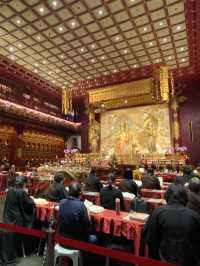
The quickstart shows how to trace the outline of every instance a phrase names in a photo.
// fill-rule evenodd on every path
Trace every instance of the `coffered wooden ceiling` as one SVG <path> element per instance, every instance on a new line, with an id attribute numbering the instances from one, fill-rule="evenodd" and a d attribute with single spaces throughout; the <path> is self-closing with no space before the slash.
<path id="1" fill-rule="evenodd" d="M 186 23 L 185 0 L 79 0 L 49 0 L 45 1 L 33 0 L 18 0 L 6 1 L 0 1 L 0 54 L 36 74 L 41 78 L 50 82 L 52 86 L 63 87 L 68 87 L 79 81 L 128 70 L 143 67 L 157 63 L 164 63 L 175 69 L 189 66 L 188 45 Z"/>

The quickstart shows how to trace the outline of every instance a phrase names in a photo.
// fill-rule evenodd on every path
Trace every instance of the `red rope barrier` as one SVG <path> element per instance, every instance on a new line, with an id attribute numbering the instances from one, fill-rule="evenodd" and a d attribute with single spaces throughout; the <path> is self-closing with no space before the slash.
<path id="1" fill-rule="evenodd" d="M 101 247 L 96 245 L 87 243 L 64 237 L 56 233 L 55 238 L 55 242 L 59 243 L 59 244 L 68 246 L 69 247 L 77 249 L 81 249 L 89 252 L 99 254 L 99 255 L 111 257 L 117 259 L 121 261 L 132 263 L 139 264 L 143 266 L 174 266 L 174 264 L 166 263 L 155 260 L 149 258 L 138 256 L 133 255 L 129 253 L 119 251 L 108 248 Z"/>
<path id="2" fill-rule="evenodd" d="M 40 238 L 44 238 L 46 235 L 46 233 L 42 231 L 34 229 L 29 228 L 16 225 L 10 224 L 8 224 L 0 223 L 0 228 L 6 229 L 12 231 L 16 233 L 20 233 L 22 234 L 34 236 Z"/>
<path id="3" fill-rule="evenodd" d="M 104 256 L 106 256 L 117 259 L 121 261 L 138 264 L 144 266 L 175 266 L 174 264 L 166 263 L 155 260 L 149 258 L 138 256 L 133 255 L 129 253 L 119 251 L 108 248 L 102 247 L 92 244 L 87 243 L 80 241 L 64 237 L 58 234 L 55 234 L 55 242 L 56 242 L 62 245 L 65 245 L 72 248 L 85 250 L 86 251 Z M 42 231 L 11 224 L 6 224 L 0 223 L 0 228 L 6 229 L 14 232 L 33 236 L 41 238 L 44 238 L 46 235 L 46 233 Z"/>

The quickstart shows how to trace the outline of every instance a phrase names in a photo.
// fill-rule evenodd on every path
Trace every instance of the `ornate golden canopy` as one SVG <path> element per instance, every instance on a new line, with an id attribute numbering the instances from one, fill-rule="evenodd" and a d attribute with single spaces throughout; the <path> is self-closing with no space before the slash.
<path id="1" fill-rule="evenodd" d="M 93 89 L 88 92 L 89 96 L 89 104 L 94 106 L 95 108 L 99 108 L 104 107 L 107 109 L 112 109 L 123 108 L 132 106 L 152 104 L 159 103 L 168 102 L 169 98 L 169 83 L 168 67 L 162 65 L 157 71 L 153 77 L 125 83 L 96 89 Z"/>

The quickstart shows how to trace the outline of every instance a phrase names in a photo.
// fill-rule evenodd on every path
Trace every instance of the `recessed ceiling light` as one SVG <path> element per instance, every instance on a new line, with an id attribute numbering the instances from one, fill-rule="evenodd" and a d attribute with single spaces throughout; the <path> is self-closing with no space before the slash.
<path id="1" fill-rule="evenodd" d="M 15 60 L 15 56 L 13 55 L 11 55 L 10 58 L 11 60 Z"/>
<path id="2" fill-rule="evenodd" d="M 177 26 L 176 29 L 179 30 L 181 29 L 181 26 Z"/>
<path id="3" fill-rule="evenodd" d="M 44 8 L 42 7 L 39 8 L 40 13 L 43 13 L 44 12 Z"/>
<path id="4" fill-rule="evenodd" d="M 125 55 L 128 51 L 126 50 L 124 50 Z"/>
<path id="5" fill-rule="evenodd" d="M 21 23 L 20 19 L 18 19 L 16 20 L 17 24 L 20 24 Z"/>
<path id="6" fill-rule="evenodd" d="M 69 83 L 66 81 L 63 83 L 66 85 Z"/>
<path id="7" fill-rule="evenodd" d="M 60 55 L 61 58 L 64 58 L 64 55 Z"/>
<path id="8" fill-rule="evenodd" d="M 180 61 L 185 62 L 185 58 L 184 58 Z"/>
<path id="9" fill-rule="evenodd" d="M 120 39 L 118 35 L 115 39 L 116 41 L 120 41 L 118 40 Z"/>
<path id="10" fill-rule="evenodd" d="M 91 62 L 94 63 L 96 61 L 93 59 L 91 59 Z"/>
<path id="11" fill-rule="evenodd" d="M 71 22 L 71 26 L 73 26 L 74 27 L 76 23 L 73 21 Z"/>
<path id="12" fill-rule="evenodd" d="M 167 40 L 167 38 L 163 38 L 163 42 L 166 42 Z"/>
<path id="13" fill-rule="evenodd" d="M 19 48 L 22 48 L 22 44 L 20 42 L 18 45 Z"/>
<path id="14" fill-rule="evenodd" d="M 129 102 L 126 100 L 123 102 L 126 104 Z"/>
<path id="15" fill-rule="evenodd" d="M 80 51 L 83 52 L 84 52 L 84 48 L 81 48 Z"/>
<path id="16" fill-rule="evenodd" d="M 38 63 L 33 64 L 37 67 L 39 66 Z"/>
<path id="17" fill-rule="evenodd" d="M 9 47 L 9 49 L 12 53 L 14 51 L 14 47 Z"/>
<path id="18" fill-rule="evenodd" d="M 101 107 L 105 107 L 105 105 L 103 104 L 101 104 Z"/>
<path id="19" fill-rule="evenodd" d="M 61 32 L 63 31 L 63 27 L 60 26 L 59 29 L 60 33 Z"/>
<path id="20" fill-rule="evenodd" d="M 53 73 L 50 71 L 47 73 L 50 75 Z"/>
<path id="21" fill-rule="evenodd" d="M 36 37 L 38 38 L 36 39 L 41 40 L 41 37 L 39 36 Z"/>
<path id="22" fill-rule="evenodd" d="M 95 46 L 94 43 L 93 45 L 92 43 L 91 48 L 93 48 L 94 50 Z"/>
<path id="23" fill-rule="evenodd" d="M 109 72 L 104 72 L 105 75 L 109 74 L 107 73 Z"/>
<path id="24" fill-rule="evenodd" d="M 76 64 L 75 65 L 74 63 L 73 68 L 76 68 Z"/>
<path id="25" fill-rule="evenodd" d="M 147 27 L 144 27 L 143 30 L 144 32 L 147 31 Z"/>
<path id="26" fill-rule="evenodd" d="M 150 41 L 149 46 L 152 46 L 154 44 L 151 42 Z"/>
<path id="27" fill-rule="evenodd" d="M 52 83 L 55 83 L 55 80 L 53 80 Z"/>
<path id="28" fill-rule="evenodd" d="M 167 58 L 170 60 L 173 58 L 170 56 Z"/>
<path id="29" fill-rule="evenodd" d="M 104 60 L 105 58 L 105 56 L 102 56 L 101 59 Z"/>
<path id="30" fill-rule="evenodd" d="M 159 26 L 163 26 L 163 22 L 161 22 L 160 21 Z"/>
<path id="31" fill-rule="evenodd" d="M 160 60 L 158 59 L 156 59 L 157 64 Z"/>
<path id="32" fill-rule="evenodd" d="M 45 64 L 48 62 L 45 60 L 43 60 L 42 63 Z"/>
<path id="33" fill-rule="evenodd" d="M 112 71 L 115 73 L 118 71 L 115 69 Z"/>
<path id="34" fill-rule="evenodd" d="M 135 64 L 134 67 L 135 68 L 138 66 Z"/>
<path id="35" fill-rule="evenodd" d="M 55 8 L 57 6 L 57 2 L 55 1 L 53 1 L 52 4 Z"/>
<path id="36" fill-rule="evenodd" d="M 184 51 L 184 47 L 181 47 L 180 50 L 183 51 Z"/>
<path id="37" fill-rule="evenodd" d="M 35 71 L 33 72 L 38 73 L 38 70 L 36 69 L 33 70 Z"/>
<path id="38" fill-rule="evenodd" d="M 102 9 L 101 11 L 100 9 L 98 12 L 99 15 L 102 15 L 103 13 Z"/>
<path id="39" fill-rule="evenodd" d="M 90 76 L 88 76 L 87 79 L 90 79 Z"/>

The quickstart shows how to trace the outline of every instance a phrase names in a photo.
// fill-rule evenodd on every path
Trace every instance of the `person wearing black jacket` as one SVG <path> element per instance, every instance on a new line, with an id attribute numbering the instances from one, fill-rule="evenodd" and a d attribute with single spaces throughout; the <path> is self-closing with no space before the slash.
<path id="1" fill-rule="evenodd" d="M 155 189 L 160 190 L 161 188 L 159 179 L 154 175 L 154 170 L 152 168 L 148 168 L 150 169 L 147 169 L 147 175 L 146 175 L 141 179 L 142 183 L 142 188 L 149 189 Z"/>
<path id="2" fill-rule="evenodd" d="M 7 224 L 11 224 L 30 228 L 34 225 L 35 217 L 36 210 L 34 202 L 28 195 L 25 189 L 25 185 L 26 181 L 23 176 L 16 177 L 15 186 L 10 186 L 7 193 L 3 214 L 3 222 Z M 27 236 L 16 234 L 12 232 L 1 232 L 0 241 L 0 265 L 6 265 L 10 263 L 13 263 L 15 259 L 21 252 L 20 248 L 22 241 L 27 252 L 28 248 L 25 244 L 28 240 L 30 244 L 30 240 Z"/>
<path id="3" fill-rule="evenodd" d="M 119 188 L 122 192 L 126 192 L 134 194 L 136 197 L 138 193 L 138 187 L 137 185 L 133 180 L 132 170 L 129 168 L 127 168 L 124 173 L 124 179 L 120 181 Z"/>
<path id="4" fill-rule="evenodd" d="M 48 199 L 51 201 L 58 202 L 63 199 L 65 199 L 68 195 L 67 191 L 63 183 L 64 179 L 63 173 L 59 173 L 59 172 L 55 174 L 54 178 L 54 182 L 50 185 L 48 193 Z"/>
<path id="5" fill-rule="evenodd" d="M 188 196 L 188 200 L 187 207 L 195 211 L 200 215 L 200 179 L 198 177 L 194 177 L 190 179 L 189 182 L 188 189 L 189 187 Z"/>
<path id="6" fill-rule="evenodd" d="M 101 183 L 96 175 L 96 173 L 94 169 L 93 168 L 90 172 L 89 176 L 86 178 L 85 182 L 84 191 L 96 192 L 100 192 L 101 188 L 102 188 L 102 184 Z"/>
<path id="7" fill-rule="evenodd" d="M 102 188 L 100 192 L 100 201 L 102 206 L 107 209 L 115 210 L 115 201 L 117 198 L 120 199 L 120 207 L 122 211 L 125 210 L 124 201 L 122 193 L 119 189 L 115 187 L 114 182 L 115 184 L 115 178 L 114 174 L 109 174 L 108 177 L 108 185 Z"/>
<path id="8" fill-rule="evenodd" d="M 185 207 L 187 203 L 187 192 L 185 188 L 181 185 L 172 184 L 168 189 L 166 193 L 166 197 L 167 205 L 159 208 L 155 209 L 152 215 L 148 221 L 146 225 L 145 232 L 145 237 L 147 241 L 149 248 L 149 257 L 156 259 L 160 259 L 165 262 L 172 263 L 183 266 L 199 266 L 200 264 L 199 247 L 200 249 L 200 217 L 197 213 L 190 209 Z"/>

